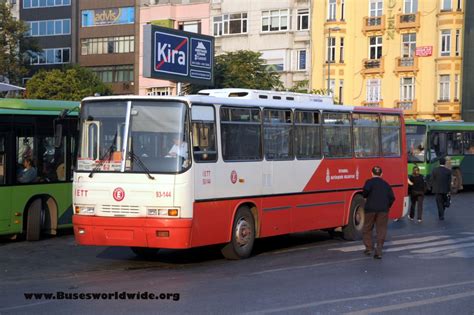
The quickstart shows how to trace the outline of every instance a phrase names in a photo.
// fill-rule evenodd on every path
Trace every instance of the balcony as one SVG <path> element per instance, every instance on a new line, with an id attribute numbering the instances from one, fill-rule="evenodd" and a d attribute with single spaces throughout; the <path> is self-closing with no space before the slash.
<path id="1" fill-rule="evenodd" d="M 396 58 L 396 62 L 395 73 L 408 72 L 410 72 L 415 73 L 419 71 L 418 64 L 418 57 L 414 56 L 416 57 L 400 57 Z"/>
<path id="2" fill-rule="evenodd" d="M 417 13 L 405 14 L 399 14 L 397 15 L 396 26 L 397 30 L 412 29 L 419 29 L 420 27 L 420 14 L 418 11 Z"/>
<path id="3" fill-rule="evenodd" d="M 448 100 L 438 100 L 434 105 L 434 113 L 438 115 L 457 115 L 459 116 L 461 110 L 459 101 L 454 101 L 452 102 Z"/>
<path id="4" fill-rule="evenodd" d="M 383 57 L 379 59 L 364 59 L 363 62 L 363 68 L 362 73 L 363 75 L 376 74 L 383 74 L 384 72 L 384 59 Z"/>
<path id="5" fill-rule="evenodd" d="M 368 32 L 383 32 L 385 29 L 385 16 L 381 16 L 377 17 L 364 17 L 363 25 L 363 29 L 361 30 L 365 33 L 364 34 Z"/>
<path id="6" fill-rule="evenodd" d="M 417 112 L 417 100 L 407 100 L 399 101 L 401 100 L 396 100 L 395 103 L 395 107 L 404 111 L 404 114 L 416 114 Z"/>

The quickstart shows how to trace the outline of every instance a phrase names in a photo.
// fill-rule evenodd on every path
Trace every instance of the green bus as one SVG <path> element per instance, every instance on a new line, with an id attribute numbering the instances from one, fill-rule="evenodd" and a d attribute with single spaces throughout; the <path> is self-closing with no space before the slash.
<path id="1" fill-rule="evenodd" d="M 439 166 L 439 159 L 444 156 L 447 161 L 447 166 L 452 169 L 452 192 L 455 193 L 463 188 L 464 185 L 474 185 L 474 123 L 451 121 L 442 122 L 427 120 L 419 120 L 417 121 L 406 121 L 406 135 L 408 158 L 408 173 L 412 174 L 412 168 L 416 165 L 420 168 L 420 172 L 427 177 L 428 184 L 433 167 Z"/>
<path id="2" fill-rule="evenodd" d="M 38 240 L 42 234 L 55 235 L 58 228 L 72 227 L 72 166 L 77 132 L 77 117 L 79 102 L 17 99 L 0 99 L 0 234 L 15 237 L 23 234 L 27 240 Z"/>

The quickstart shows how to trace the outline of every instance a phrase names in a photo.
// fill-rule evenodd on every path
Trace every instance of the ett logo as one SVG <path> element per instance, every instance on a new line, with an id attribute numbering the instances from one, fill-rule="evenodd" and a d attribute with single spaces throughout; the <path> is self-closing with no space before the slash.
<path id="1" fill-rule="evenodd" d="M 113 192 L 113 198 L 118 202 L 122 201 L 125 197 L 125 191 L 121 188 L 115 188 Z"/>

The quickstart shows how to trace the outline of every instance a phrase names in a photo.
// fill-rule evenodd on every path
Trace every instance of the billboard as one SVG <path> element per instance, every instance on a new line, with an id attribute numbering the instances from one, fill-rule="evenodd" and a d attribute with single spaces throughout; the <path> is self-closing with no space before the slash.
<path id="1" fill-rule="evenodd" d="M 135 21 L 135 7 L 122 7 L 120 8 L 109 8 L 103 9 L 83 10 L 81 13 L 81 27 L 88 27 L 110 25 L 133 24 Z"/>
<path id="2" fill-rule="evenodd" d="M 144 25 L 144 61 L 143 76 L 151 78 L 164 79 L 179 82 L 186 82 L 203 85 L 213 85 L 214 42 L 214 38 L 210 36 L 194 33 L 175 30 L 154 25 Z"/>

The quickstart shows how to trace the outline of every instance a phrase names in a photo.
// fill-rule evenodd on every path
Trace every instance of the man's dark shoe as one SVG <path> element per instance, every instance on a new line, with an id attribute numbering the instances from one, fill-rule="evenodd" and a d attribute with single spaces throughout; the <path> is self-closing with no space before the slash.
<path id="1" fill-rule="evenodd" d="M 366 250 L 365 249 L 363 253 L 368 256 L 372 255 L 371 254 L 371 250 L 367 249 Z"/>
<path id="2" fill-rule="evenodd" d="M 382 255 L 375 254 L 373 257 L 375 258 L 373 259 L 382 259 Z"/>

